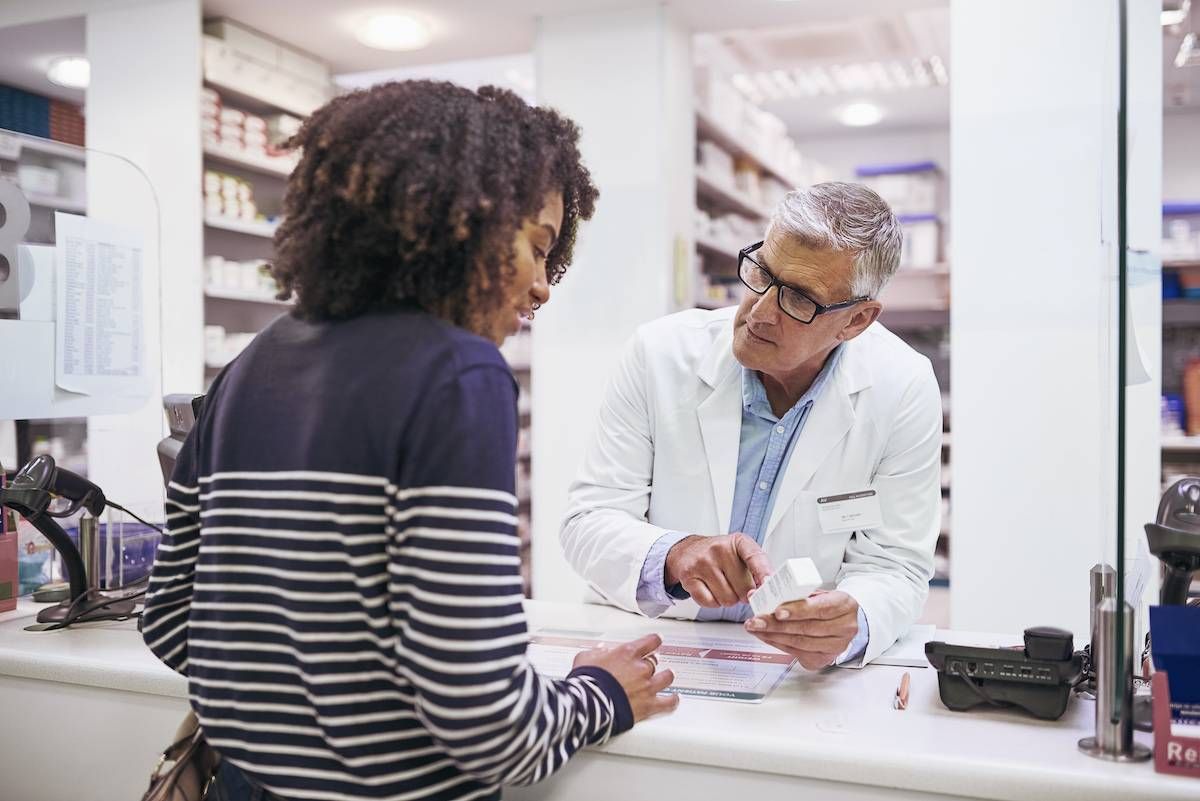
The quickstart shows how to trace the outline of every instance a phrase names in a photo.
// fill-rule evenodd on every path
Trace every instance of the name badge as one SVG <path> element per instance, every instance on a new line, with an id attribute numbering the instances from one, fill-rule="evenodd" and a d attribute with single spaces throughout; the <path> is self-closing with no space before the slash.
<path id="1" fill-rule="evenodd" d="M 875 490 L 870 489 L 851 493 L 821 497 L 817 498 L 818 514 L 821 530 L 825 533 L 835 533 L 860 530 L 882 526 L 882 516 L 879 498 Z"/>

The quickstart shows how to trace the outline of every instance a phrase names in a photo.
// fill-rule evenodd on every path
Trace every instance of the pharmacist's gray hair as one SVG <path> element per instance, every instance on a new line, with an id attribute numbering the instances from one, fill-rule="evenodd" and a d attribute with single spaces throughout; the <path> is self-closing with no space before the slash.
<path id="1" fill-rule="evenodd" d="M 771 227 L 804 247 L 854 253 L 854 266 L 851 289 L 853 297 L 877 297 L 899 265 L 902 243 L 901 226 L 888 205 L 877 193 L 864 185 L 844 182 L 825 182 L 788 193 L 778 204 L 772 216 Z"/>

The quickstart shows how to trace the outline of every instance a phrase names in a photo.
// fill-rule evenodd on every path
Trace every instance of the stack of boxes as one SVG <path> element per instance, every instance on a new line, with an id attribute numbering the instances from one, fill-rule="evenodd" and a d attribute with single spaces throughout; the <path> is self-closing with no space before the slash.
<path id="1" fill-rule="evenodd" d="M 904 243 L 900 266 L 918 269 L 929 269 L 943 261 L 943 233 L 940 212 L 943 202 L 945 177 L 937 163 L 926 161 L 914 163 L 860 166 L 856 171 L 857 179 L 874 190 L 891 206 L 903 227 Z"/>
<path id="2" fill-rule="evenodd" d="M 0 86 L 0 128 L 80 146 L 85 144 L 85 124 L 81 109 L 71 103 L 52 99 L 8 86 Z"/>
<path id="3" fill-rule="evenodd" d="M 74 105 L 61 100 L 51 99 L 49 109 L 50 117 L 49 121 L 50 139 L 83 147 L 85 143 L 86 125 L 81 109 Z"/>
<path id="4" fill-rule="evenodd" d="M 805 185 L 822 179 L 823 172 L 815 165 L 809 165 L 802 157 L 794 142 L 787 134 L 786 124 L 778 117 L 757 107 L 741 94 L 715 70 L 700 68 L 696 74 L 697 109 L 708 116 L 716 126 L 738 141 L 758 159 L 771 165 L 799 185 Z M 820 174 L 805 174 L 815 168 Z"/>
<path id="5" fill-rule="evenodd" d="M 207 366 L 215 368 L 223 368 L 243 351 L 255 337 L 256 333 L 239 333 L 229 332 L 221 325 L 205 325 L 204 329 L 205 347 L 205 361 Z"/>
<path id="6" fill-rule="evenodd" d="M 279 291 L 279 286 L 269 271 L 267 262 L 261 259 L 253 259 L 241 261 L 227 259 L 217 254 L 205 258 L 206 288 L 218 294 L 234 293 L 260 297 L 265 300 L 274 299 Z"/>
<path id="7" fill-rule="evenodd" d="M 276 114 L 265 117 L 228 107 L 223 102 L 218 92 L 210 88 L 202 90 L 201 111 L 201 126 L 204 144 L 207 149 L 218 149 L 236 155 L 254 159 L 280 159 L 281 163 L 293 162 L 293 157 L 280 149 L 281 145 L 292 135 L 298 131 L 301 124 L 299 119 L 287 114 Z"/>
<path id="8" fill-rule="evenodd" d="M 328 67 L 318 59 L 279 43 L 236 22 L 220 19 L 204 23 L 204 75 L 207 82 L 220 86 L 235 86 L 239 92 L 266 104 L 300 115 L 307 115 L 334 96 L 334 88 Z"/>
<path id="9" fill-rule="evenodd" d="M 205 216 L 218 216 L 252 222 L 258 218 L 258 210 L 253 198 L 253 188 L 249 182 L 241 178 L 212 170 L 206 170 L 204 176 Z"/>
<path id="10" fill-rule="evenodd" d="M 45 97 L 7 86 L 0 86 L 0 128 L 45 138 L 50 137 L 50 100 Z"/>

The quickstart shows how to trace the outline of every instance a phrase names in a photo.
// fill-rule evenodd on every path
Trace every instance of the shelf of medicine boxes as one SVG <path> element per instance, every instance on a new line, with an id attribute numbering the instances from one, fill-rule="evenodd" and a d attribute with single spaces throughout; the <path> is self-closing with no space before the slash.
<path id="1" fill-rule="evenodd" d="M 723 210 L 732 212 L 763 221 L 769 218 L 769 212 L 736 188 L 707 174 L 704 170 L 698 167 L 696 171 L 696 182 L 697 196 L 706 199 Z"/>
<path id="2" fill-rule="evenodd" d="M 796 182 L 795 176 L 789 175 L 778 166 L 741 142 L 737 136 L 727 130 L 702 108 L 696 108 L 697 138 L 710 140 L 731 154 L 736 158 L 754 163 L 759 169 L 777 179 L 787 186 L 794 186 Z"/>
<path id="3" fill-rule="evenodd" d="M 283 178 L 287 178 L 296 166 L 298 159 L 294 156 L 281 156 L 249 155 L 243 151 L 219 145 L 206 144 L 203 151 L 206 159 L 223 164 L 236 166 L 253 172 Z"/>
<path id="4" fill-rule="evenodd" d="M 1189 457 L 1187 461 L 1193 461 L 1200 457 L 1200 436 L 1164 436 L 1161 440 L 1161 448 L 1164 453 L 1171 453 Z"/>
<path id="5" fill-rule="evenodd" d="M 32 207 L 82 214 L 86 214 L 87 206 L 86 200 L 48 195 L 31 192 L 25 192 L 26 199 Z"/>
<path id="6" fill-rule="evenodd" d="M 270 222 L 258 220 L 249 220 L 212 214 L 206 214 L 204 220 L 206 226 L 217 229 L 270 239 L 274 237 L 278 222 Z"/>
<path id="7" fill-rule="evenodd" d="M 83 149 L 75 145 L 50 140 L 46 140 L 20 133 L 3 130 L 0 134 L 0 158 L 11 160 L 18 160 L 21 153 L 26 151 L 51 156 L 70 159 L 82 163 L 86 162 Z M 15 156 L 7 155 L 14 152 Z"/>
<path id="8" fill-rule="evenodd" d="M 0 160 L 19 162 L 25 152 L 67 159 L 85 164 L 84 152 L 76 146 L 42 139 L 14 132 L 0 131 Z M 25 196 L 30 205 L 35 208 L 63 211 L 82 214 L 86 212 L 86 201 L 78 198 L 71 198 L 26 191 Z"/>
<path id="9" fill-rule="evenodd" d="M 204 293 L 206 298 L 212 299 L 252 303 L 267 305 L 290 307 L 294 305 L 294 300 L 279 300 L 272 295 L 265 293 L 244 292 L 206 288 Z"/>

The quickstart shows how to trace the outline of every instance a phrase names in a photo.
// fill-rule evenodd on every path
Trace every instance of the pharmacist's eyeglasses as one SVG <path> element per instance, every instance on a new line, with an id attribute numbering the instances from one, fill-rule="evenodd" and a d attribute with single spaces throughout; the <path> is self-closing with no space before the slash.
<path id="1" fill-rule="evenodd" d="M 867 297 L 861 297 L 846 301 L 828 305 L 821 304 L 796 288 L 783 284 L 751 255 L 762 247 L 765 242 L 761 241 L 740 250 L 738 256 L 738 277 L 747 288 L 759 295 L 763 295 L 773 287 L 778 287 L 777 301 L 781 310 L 790 317 L 804 324 L 809 324 L 819 315 L 847 308 L 871 299 Z"/>

